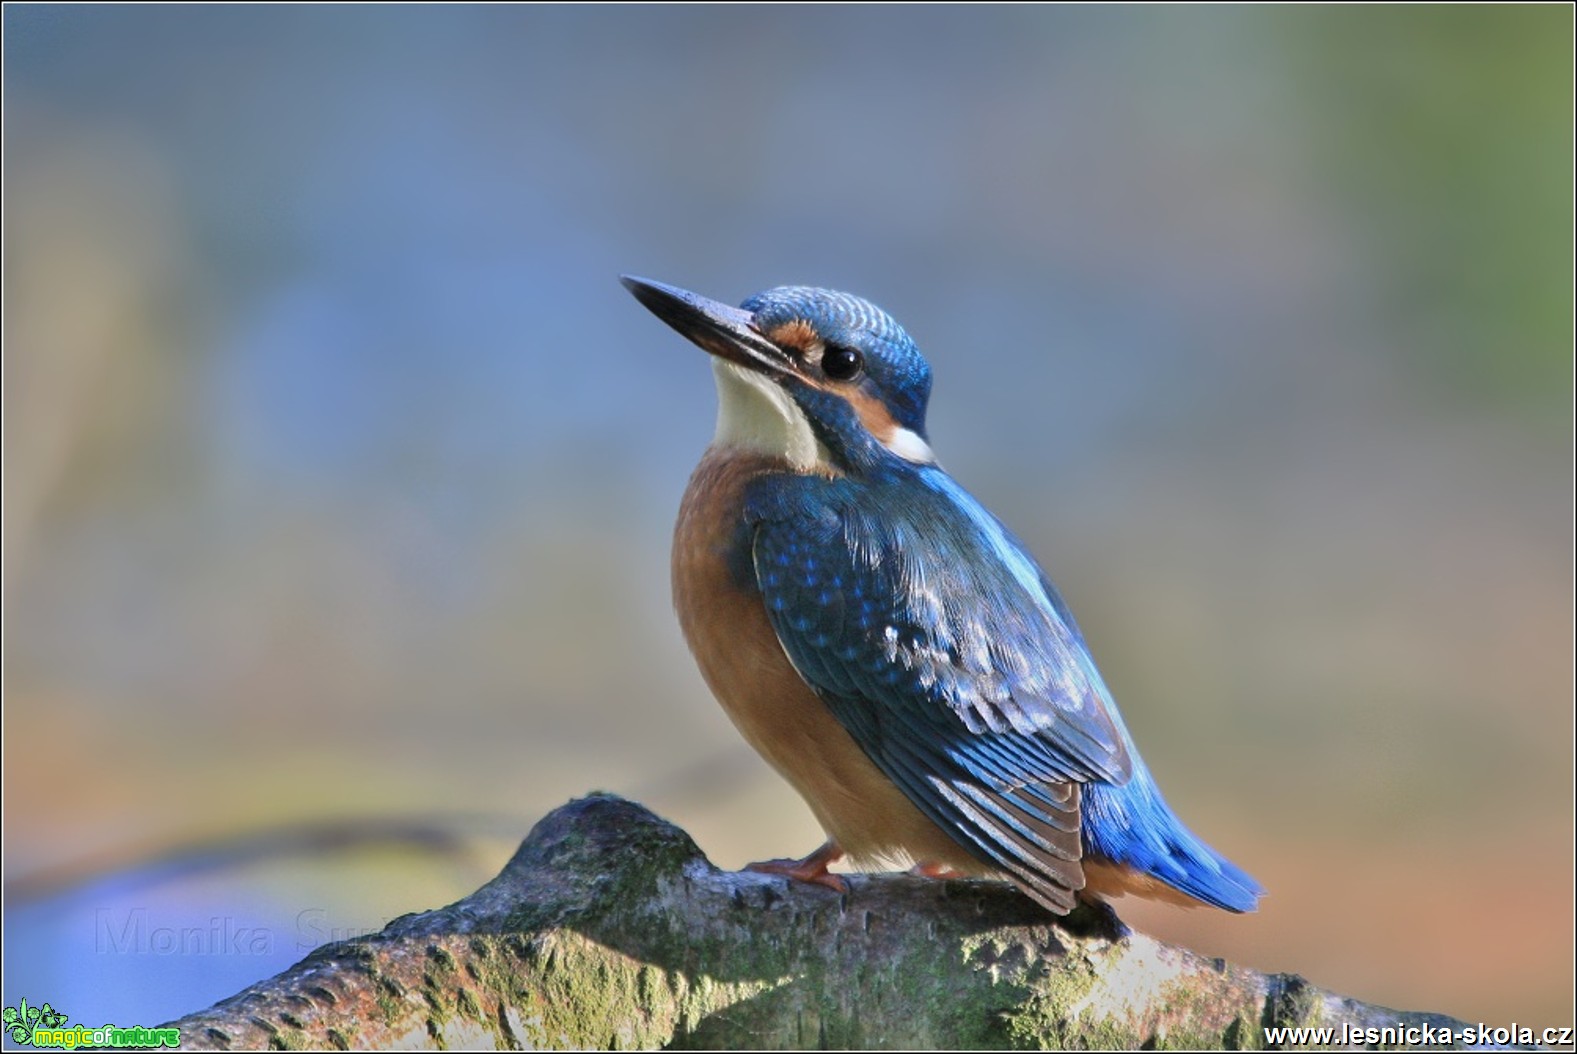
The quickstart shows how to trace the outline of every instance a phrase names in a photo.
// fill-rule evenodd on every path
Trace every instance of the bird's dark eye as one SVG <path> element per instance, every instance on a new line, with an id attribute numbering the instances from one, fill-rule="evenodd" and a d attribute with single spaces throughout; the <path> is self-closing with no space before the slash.
<path id="1" fill-rule="evenodd" d="M 839 345 L 827 345 L 821 360 L 821 365 L 825 375 L 834 380 L 849 380 L 858 375 L 863 365 L 863 357 L 857 350 Z"/>

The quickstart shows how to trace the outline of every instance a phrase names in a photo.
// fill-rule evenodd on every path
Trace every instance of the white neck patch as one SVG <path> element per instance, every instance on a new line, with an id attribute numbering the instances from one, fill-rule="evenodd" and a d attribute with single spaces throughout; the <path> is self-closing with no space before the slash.
<path id="1" fill-rule="evenodd" d="M 884 445 L 897 456 L 916 464 L 934 464 L 936 459 L 933 452 L 927 443 L 916 433 L 906 428 L 896 427 L 891 436 L 884 441 Z"/>
<path id="2" fill-rule="evenodd" d="M 805 414 L 781 386 L 763 374 L 714 357 L 712 362 L 719 400 L 717 426 L 713 441 L 714 447 L 784 458 L 795 471 L 808 471 L 830 463 L 830 454 L 816 437 Z"/>

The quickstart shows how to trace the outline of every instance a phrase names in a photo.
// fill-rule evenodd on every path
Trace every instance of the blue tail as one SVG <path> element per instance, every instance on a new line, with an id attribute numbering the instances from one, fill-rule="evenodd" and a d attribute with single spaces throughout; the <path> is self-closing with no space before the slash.
<path id="1" fill-rule="evenodd" d="M 1203 902 L 1233 912 L 1253 911 L 1263 890 L 1253 878 L 1205 844 L 1179 821 L 1161 796 L 1149 771 L 1129 742 L 1129 752 L 1134 766 L 1130 780 L 1122 786 L 1100 783 L 1085 784 L 1082 829 L 1086 852 L 1145 873 Z"/>

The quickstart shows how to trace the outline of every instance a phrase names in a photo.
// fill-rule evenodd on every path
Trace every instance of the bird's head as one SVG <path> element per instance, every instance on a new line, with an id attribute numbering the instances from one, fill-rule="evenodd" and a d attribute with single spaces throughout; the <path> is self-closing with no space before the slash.
<path id="1" fill-rule="evenodd" d="M 809 287 L 779 287 L 753 295 L 737 309 L 675 287 L 626 275 L 622 283 L 653 313 L 713 356 L 720 401 L 717 444 L 784 458 L 796 471 L 858 472 L 893 463 L 930 464 L 934 459 L 926 439 L 925 414 L 931 383 L 930 369 L 907 333 L 883 309 L 850 294 Z"/>

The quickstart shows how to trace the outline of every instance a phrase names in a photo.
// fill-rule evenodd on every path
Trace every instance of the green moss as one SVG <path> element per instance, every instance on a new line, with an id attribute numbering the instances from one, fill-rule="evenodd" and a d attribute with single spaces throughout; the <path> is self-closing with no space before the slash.
<path id="1" fill-rule="evenodd" d="M 1271 990 L 1267 998 L 1261 1024 L 1268 1026 L 1317 1026 L 1323 1023 L 1324 1011 L 1324 1002 L 1320 991 L 1307 983 L 1301 976 L 1290 974 L 1280 974 L 1269 977 Z"/>
<path id="2" fill-rule="evenodd" d="M 1252 1019 L 1241 1012 L 1223 1031 L 1221 1044 L 1225 1049 L 1242 1050 L 1258 1050 L 1263 1048 L 1263 1032 Z"/>
<path id="3" fill-rule="evenodd" d="M 1073 1049 L 1134 1049 L 1150 1038 L 1131 1022 L 1093 1015 L 1088 1008 L 1093 993 L 1100 980 L 1095 966 L 1083 954 L 1069 954 L 1053 960 L 1041 960 L 1042 968 L 1033 979 L 1030 994 L 1006 1014 L 1007 1032 L 1015 1047 L 1059 1047 Z"/>
<path id="4" fill-rule="evenodd" d="M 456 1011 L 458 1015 L 474 1021 L 485 1021 L 485 1016 L 474 994 L 467 988 L 460 988 L 456 995 Z"/>
<path id="5" fill-rule="evenodd" d="M 550 928 L 561 916 L 559 905 L 529 901 L 524 902 L 508 913 L 502 921 L 502 928 L 515 933 L 527 934 Z"/>
<path id="6" fill-rule="evenodd" d="M 374 975 L 374 998 L 386 1026 L 392 1026 L 403 1014 L 403 989 L 396 983 L 380 975 Z"/>

